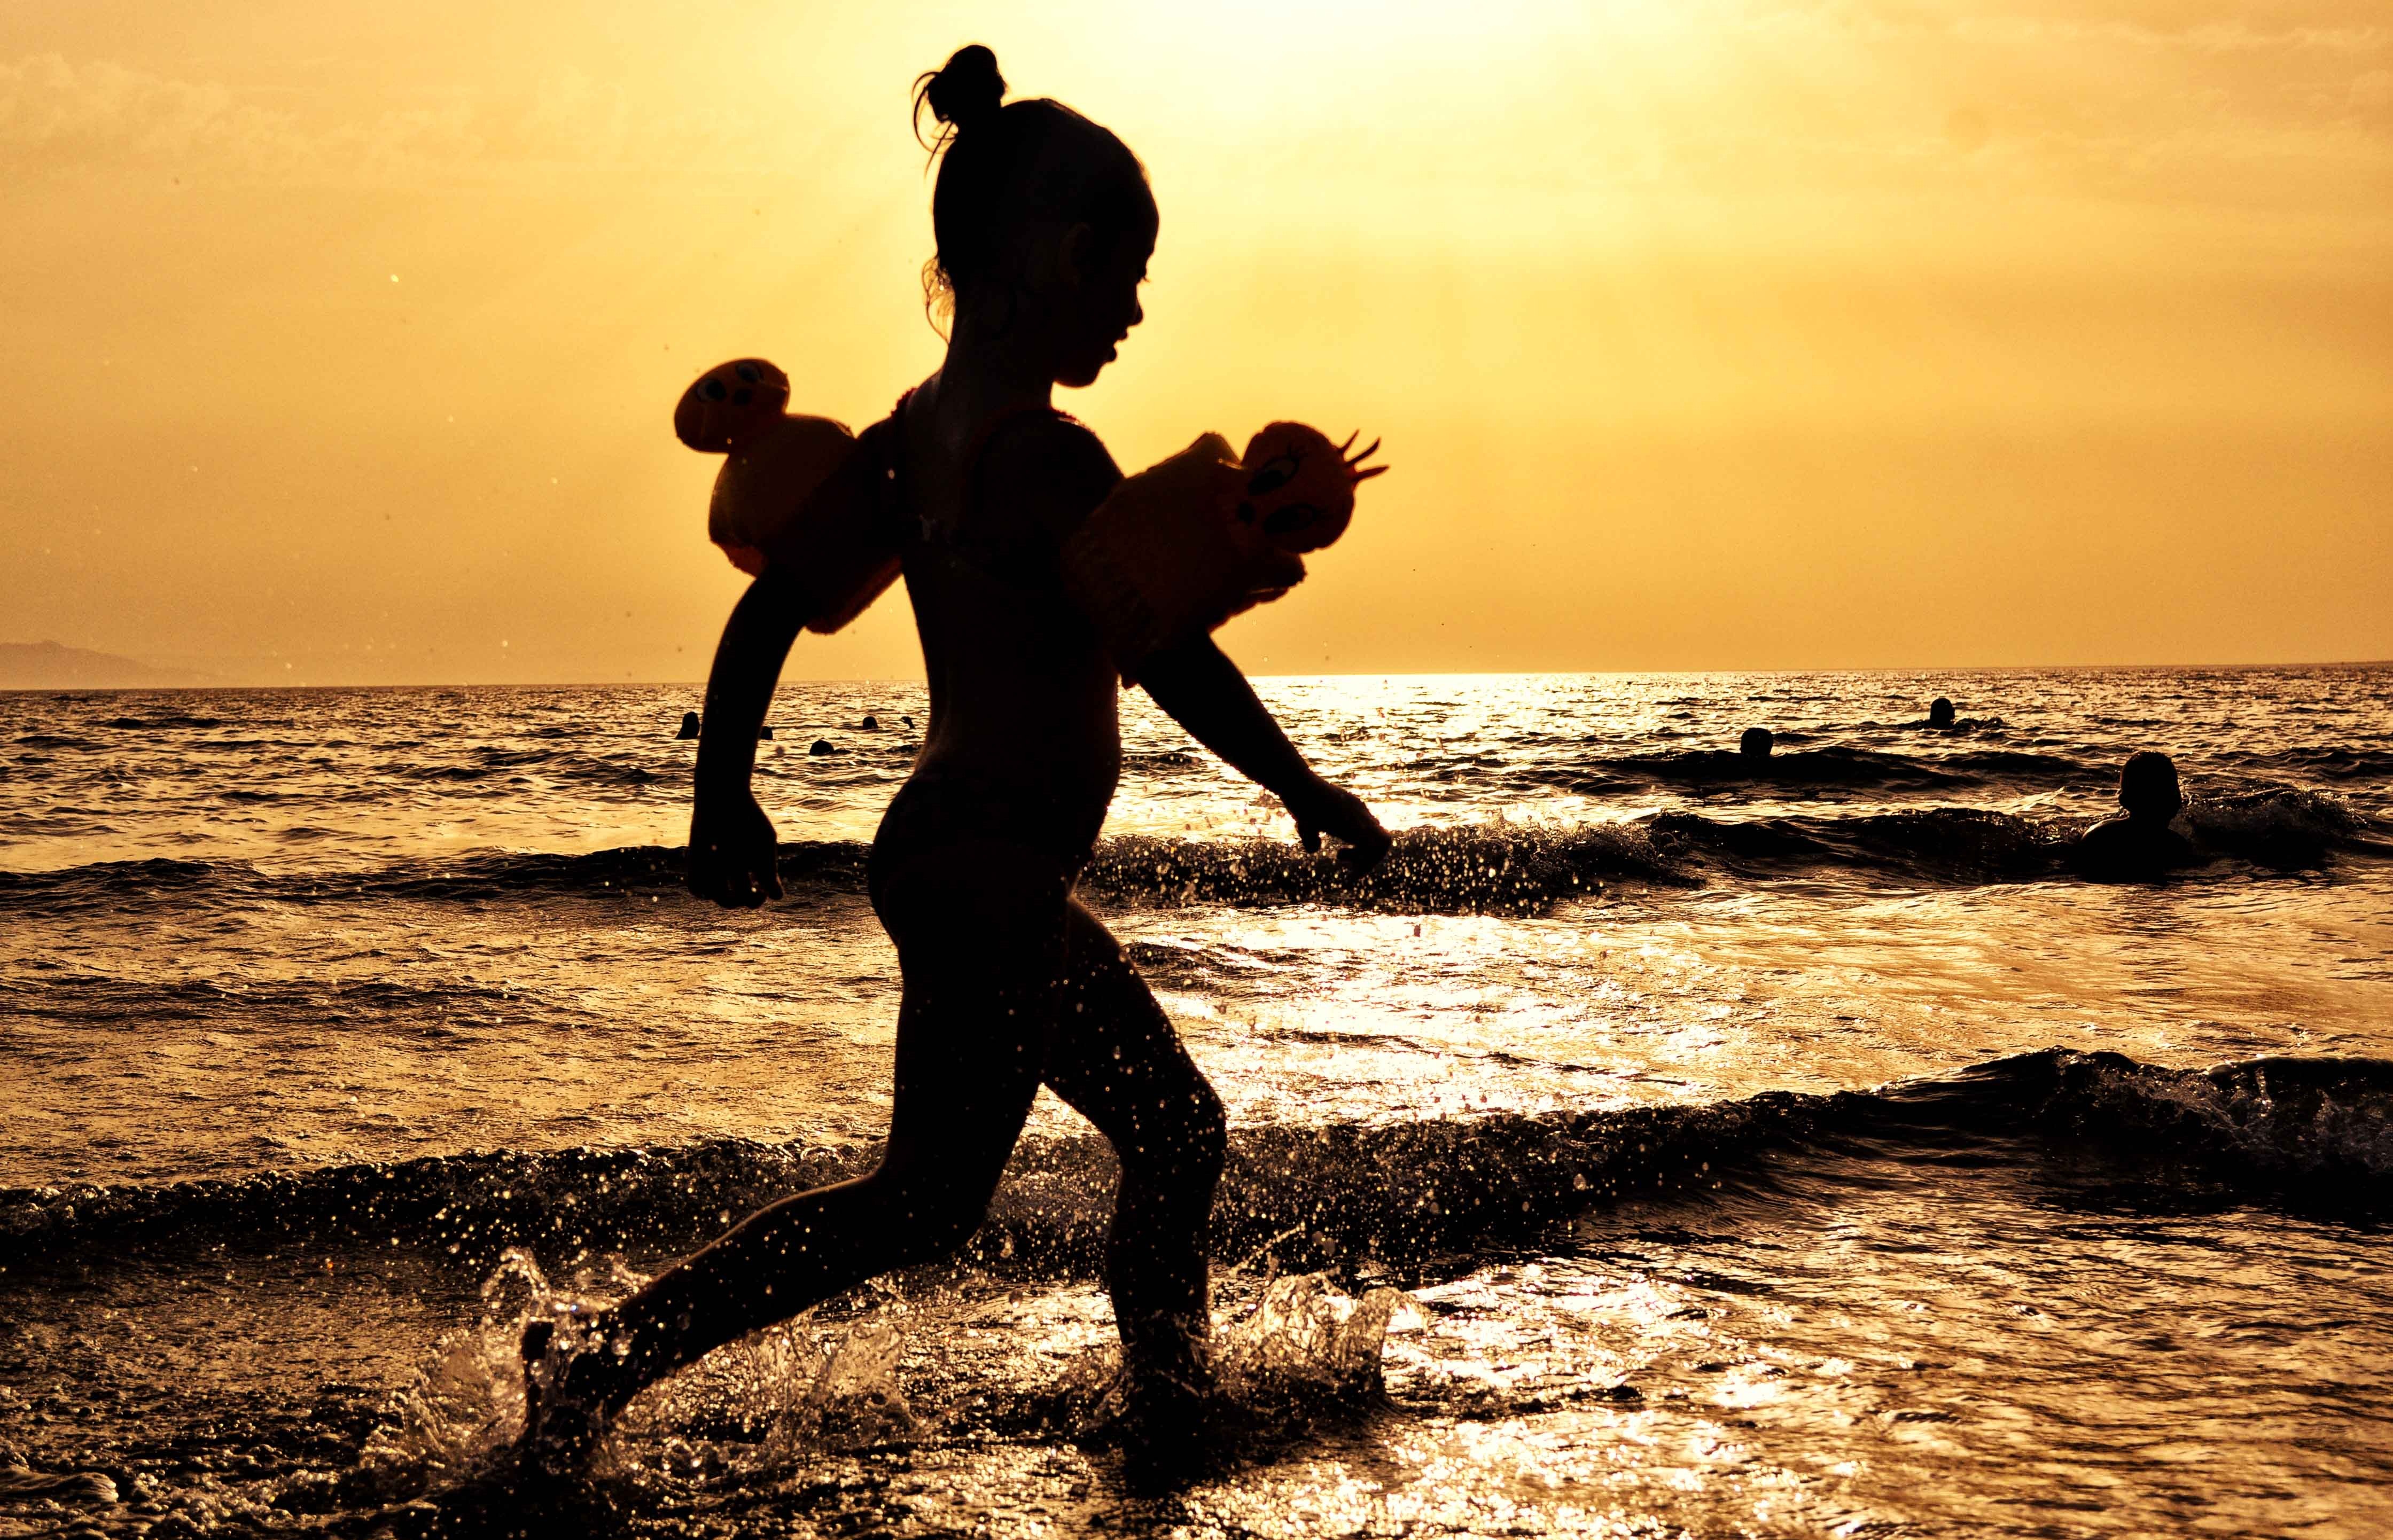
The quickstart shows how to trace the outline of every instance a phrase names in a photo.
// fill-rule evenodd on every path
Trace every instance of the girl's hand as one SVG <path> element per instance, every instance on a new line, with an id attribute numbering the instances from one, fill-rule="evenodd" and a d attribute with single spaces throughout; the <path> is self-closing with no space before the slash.
<path id="1" fill-rule="evenodd" d="M 1387 855 L 1393 839 L 1361 799 L 1316 776 L 1285 801 L 1297 824 L 1303 848 L 1310 853 L 1319 853 L 1324 833 L 1344 843 L 1339 860 L 1352 870 L 1366 871 L 1375 868 Z"/>
<path id="2" fill-rule="evenodd" d="M 694 894 L 726 907 L 755 907 L 784 895 L 777 868 L 777 838 L 774 828 L 750 790 L 700 790 L 695 803 L 689 841 L 687 886 Z"/>

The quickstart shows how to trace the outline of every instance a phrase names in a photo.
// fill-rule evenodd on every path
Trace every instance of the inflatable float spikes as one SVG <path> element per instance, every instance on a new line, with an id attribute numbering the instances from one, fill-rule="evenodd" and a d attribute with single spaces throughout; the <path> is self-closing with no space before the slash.
<path id="1" fill-rule="evenodd" d="M 856 436 L 835 420 L 787 412 L 790 388 L 787 373 L 763 359 L 740 359 L 710 369 L 684 391 L 673 415 L 677 438 L 693 450 L 727 456 L 715 480 L 709 509 L 708 536 L 742 572 L 760 577 L 769 560 L 777 561 L 804 584 L 814 600 L 807 628 L 824 633 L 838 630 L 869 606 L 898 576 L 899 557 L 868 513 L 875 491 Z"/>
<path id="2" fill-rule="evenodd" d="M 1243 523 L 1258 526 L 1262 535 L 1280 550 L 1300 553 L 1326 547 L 1344 533 L 1354 508 L 1354 489 L 1361 482 L 1386 472 L 1388 465 L 1364 466 L 1364 463 L 1381 447 L 1378 438 L 1359 452 L 1349 454 L 1359 432 L 1334 447 L 1324 434 L 1302 424 L 1274 423 L 1251 437 L 1239 464 L 1249 479 L 1236 516 Z"/>

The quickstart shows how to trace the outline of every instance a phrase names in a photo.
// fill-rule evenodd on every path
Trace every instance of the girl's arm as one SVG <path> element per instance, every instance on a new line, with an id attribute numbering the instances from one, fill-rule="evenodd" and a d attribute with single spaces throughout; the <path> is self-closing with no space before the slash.
<path id="1" fill-rule="evenodd" d="M 1306 850 L 1318 851 L 1324 832 L 1345 843 L 1348 864 L 1368 868 L 1384 856 L 1391 839 L 1361 800 L 1315 775 L 1255 695 L 1244 676 L 1206 633 L 1200 633 L 1138 660 L 1138 681 L 1159 706 L 1225 762 L 1279 797 L 1294 816 Z M 986 509 L 1016 528 L 1038 528 L 1059 550 L 1123 478 L 1094 434 L 1067 419 L 1026 413 L 987 442 L 980 473 L 988 490 Z"/>
<path id="2" fill-rule="evenodd" d="M 727 907 L 754 907 L 783 894 L 776 868 L 776 832 L 751 791 L 755 748 L 783 663 L 809 611 L 807 594 L 784 569 L 770 566 L 749 588 L 731 612 L 713 663 L 702 711 L 689 848 L 688 887 L 697 895 Z"/>
<path id="3" fill-rule="evenodd" d="M 1368 869 L 1385 856 L 1392 839 L 1360 799 L 1327 782 L 1313 771 L 1258 698 L 1240 671 L 1206 633 L 1152 654 L 1140 666 L 1139 681 L 1157 705 L 1233 767 L 1281 799 L 1296 821 L 1305 850 L 1319 851 L 1324 832 L 1346 844 L 1349 863 Z"/>

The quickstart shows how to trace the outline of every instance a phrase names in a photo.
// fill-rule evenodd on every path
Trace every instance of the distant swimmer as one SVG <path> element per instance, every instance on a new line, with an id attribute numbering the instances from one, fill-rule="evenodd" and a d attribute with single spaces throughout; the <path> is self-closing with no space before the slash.
<path id="1" fill-rule="evenodd" d="M 2000 717 L 1976 718 L 1958 718 L 1953 702 L 1948 698 L 1939 697 L 1930 702 L 1927 718 L 1908 724 L 1911 728 L 1941 732 L 1966 733 L 2004 728 L 2006 724 Z"/>
<path id="2" fill-rule="evenodd" d="M 2102 822 L 2086 831 L 2072 853 L 2071 863 L 2083 875 L 2097 881 L 2149 881 L 2203 861 L 2193 843 L 2170 826 L 2185 805 L 2174 763 L 2166 754 L 2144 750 L 2130 757 L 2122 770 L 2118 799 L 2125 816 Z"/>
<path id="3" fill-rule="evenodd" d="M 881 731 L 881 724 L 876 715 L 868 714 L 861 719 L 857 730 L 868 731 Z"/>
<path id="4" fill-rule="evenodd" d="M 701 718 L 698 711 L 686 711 L 682 716 L 679 729 L 676 735 L 677 740 L 696 740 L 701 736 Z"/>
<path id="5" fill-rule="evenodd" d="M 1774 745 L 1774 737 L 1768 728 L 1752 727 L 1745 730 L 1740 738 L 1739 752 L 1744 758 L 1751 760 L 1766 760 L 1772 755 Z"/>

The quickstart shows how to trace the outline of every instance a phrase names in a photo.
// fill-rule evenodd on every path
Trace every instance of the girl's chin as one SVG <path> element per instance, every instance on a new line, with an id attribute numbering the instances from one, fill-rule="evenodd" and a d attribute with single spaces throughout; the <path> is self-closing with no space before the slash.
<path id="1" fill-rule="evenodd" d="M 1074 359 L 1057 375 L 1058 383 L 1071 388 L 1081 388 L 1092 384 L 1106 366 L 1118 360 L 1118 343 L 1108 342 L 1103 348 Z"/>

